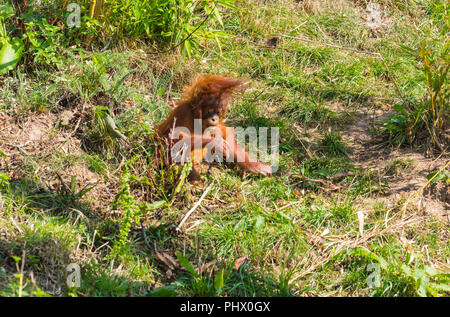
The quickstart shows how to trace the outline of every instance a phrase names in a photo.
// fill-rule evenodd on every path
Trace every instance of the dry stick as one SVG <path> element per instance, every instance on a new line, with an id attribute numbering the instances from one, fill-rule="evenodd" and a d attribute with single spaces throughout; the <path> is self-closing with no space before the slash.
<path id="1" fill-rule="evenodd" d="M 354 247 L 358 247 L 358 246 L 376 236 L 380 236 L 393 230 L 397 228 L 402 228 L 403 231 L 404 227 L 408 226 L 412 224 L 420 223 L 421 220 L 422 222 L 423 217 L 417 218 L 418 217 L 413 217 L 406 220 L 401 220 L 397 223 L 395 223 L 379 231 L 375 229 L 370 232 L 366 233 L 364 236 L 356 239 L 351 242 L 346 243 L 346 245 L 353 248 Z"/>
<path id="2" fill-rule="evenodd" d="M 443 155 L 447 153 L 447 149 L 450 147 L 448 145 L 440 154 L 437 158 L 432 161 L 435 162 L 440 159 Z"/>
<path id="3" fill-rule="evenodd" d="M 24 233 L 23 232 L 16 222 L 15 221 L 13 217 L 11 216 L 10 215 L 10 219 L 12 223 L 13 224 L 20 234 Z"/>
<path id="4" fill-rule="evenodd" d="M 19 290 L 18 297 L 22 297 L 23 283 L 24 269 L 24 265 L 26 257 L 26 243 L 25 241 L 24 247 L 22 253 L 21 264 L 20 271 L 19 286 Z"/>
<path id="5" fill-rule="evenodd" d="M 189 211 L 184 217 L 176 229 L 177 231 L 181 231 L 181 228 L 184 223 L 187 219 L 196 209 L 201 203 L 203 199 L 204 199 L 206 195 L 212 187 L 212 184 L 210 184 L 205 190 L 201 197 L 200 198 L 196 203 Z"/>
<path id="6" fill-rule="evenodd" d="M 298 140 L 301 144 L 305 150 L 309 158 L 314 158 L 315 156 L 304 144 L 300 138 L 301 137 L 301 133 L 300 129 L 297 124 L 294 124 L 293 126 L 300 134 L 298 138 Z"/>
<path id="7" fill-rule="evenodd" d="M 406 201 L 403 208 L 402 215 L 404 216 L 407 206 L 412 199 L 419 193 L 423 192 L 423 191 L 435 177 L 437 177 L 450 163 L 450 161 L 449 161 L 432 177 L 419 189 L 411 195 L 410 196 Z"/>
<path id="8" fill-rule="evenodd" d="M 67 139 L 71 137 L 76 133 L 78 129 L 82 119 L 83 119 L 83 112 L 84 114 L 86 104 L 84 102 L 83 105 L 82 109 L 80 113 L 80 117 L 77 122 L 75 127 L 70 134 L 66 137 Z"/>

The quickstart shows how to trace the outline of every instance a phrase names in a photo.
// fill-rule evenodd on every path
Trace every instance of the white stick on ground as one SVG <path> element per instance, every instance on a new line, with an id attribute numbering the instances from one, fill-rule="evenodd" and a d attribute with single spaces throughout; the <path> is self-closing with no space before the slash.
<path id="1" fill-rule="evenodd" d="M 179 224 L 176 229 L 177 231 L 181 231 L 181 228 L 184 223 L 187 219 L 198 207 L 209 191 L 212 187 L 212 184 L 210 184 L 205 190 L 201 197 L 200 198 L 195 204 L 184 217 Z"/>

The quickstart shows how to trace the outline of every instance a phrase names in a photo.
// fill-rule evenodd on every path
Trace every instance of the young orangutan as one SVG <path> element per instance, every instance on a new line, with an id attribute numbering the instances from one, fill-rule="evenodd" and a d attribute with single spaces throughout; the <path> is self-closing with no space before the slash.
<path id="1" fill-rule="evenodd" d="M 248 154 L 245 150 L 238 146 L 233 129 L 226 126 L 222 120 L 226 111 L 227 106 L 234 91 L 242 87 L 242 81 L 234 78 L 216 75 L 210 75 L 200 78 L 191 86 L 186 89 L 183 97 L 176 107 L 169 115 L 166 120 L 157 127 L 157 131 L 158 135 L 169 140 L 178 141 L 182 140 L 194 149 L 190 154 L 194 161 L 194 166 L 190 176 L 190 181 L 196 181 L 201 179 L 195 167 L 195 161 L 199 159 L 203 159 L 205 148 L 208 144 L 213 146 L 216 152 L 220 152 L 227 162 L 233 161 L 237 163 L 240 167 L 244 171 L 265 176 L 272 174 L 271 167 L 267 164 L 251 160 Z M 204 133 L 209 131 L 209 135 Z"/>

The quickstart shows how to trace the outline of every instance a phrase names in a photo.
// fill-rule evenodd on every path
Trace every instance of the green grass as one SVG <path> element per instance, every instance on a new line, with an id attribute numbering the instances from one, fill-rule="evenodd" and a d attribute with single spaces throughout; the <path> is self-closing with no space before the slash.
<path id="1" fill-rule="evenodd" d="M 0 294 L 16 296 L 22 287 L 28 297 L 49 294 L 57 296 L 390 296 L 448 296 L 448 256 L 448 223 L 441 218 L 423 217 L 411 205 L 403 215 L 404 196 L 388 203 L 383 199 L 389 188 L 391 178 L 408 174 L 416 163 L 407 158 L 400 158 L 369 169 L 353 159 L 346 132 L 355 122 L 361 109 L 391 107 L 402 100 L 389 73 L 393 75 L 403 94 L 418 101 L 427 93 L 424 78 L 415 59 L 400 49 L 399 44 L 415 47 L 424 37 L 438 37 L 441 29 L 439 10 L 433 8 L 434 0 L 380 1 L 389 25 L 374 33 L 365 26 L 363 1 L 333 1 L 259 1 L 241 0 L 235 2 L 240 9 L 223 16 L 225 30 L 239 38 L 224 40 L 220 48 L 210 40 L 196 57 L 183 58 L 179 51 L 153 55 L 150 43 L 122 43 L 106 49 L 69 48 L 65 53 L 67 60 L 58 67 L 29 69 L 24 63 L 8 76 L 0 77 L 0 111 L 15 119 L 18 126 L 41 117 L 49 119 L 51 140 L 69 138 L 64 146 L 54 141 L 34 152 L 8 145 L 11 141 L 0 139 L 0 150 L 8 154 L 0 159 Z M 280 164 L 278 172 L 272 177 L 245 176 L 234 164 L 213 166 L 206 184 L 213 184 L 211 190 L 185 224 L 183 234 L 174 229 L 204 190 L 178 180 L 187 172 L 178 167 L 162 171 L 154 162 L 153 128 L 168 114 L 173 100 L 180 97 L 184 86 L 200 72 L 222 73 L 245 79 L 249 88 L 234 99 L 227 114 L 229 126 L 280 127 Z M 127 141 L 121 140 L 108 133 L 94 107 L 110 114 Z M 81 287 L 69 288 L 65 283 L 69 263 L 78 263 L 81 268 Z M 305 37 L 317 43 L 281 37 L 280 47 L 270 50 L 257 46 L 277 34 Z M 369 265 L 384 263 L 380 271 L 380 284 L 373 288 L 368 287 Z M 325 45 L 319 43 L 381 53 L 390 70 L 376 57 Z M 358 211 L 365 211 L 364 240 L 359 231 Z M 116 196 L 123 187 L 126 168 L 130 173 L 125 194 Z M 17 277 L 23 254 L 25 262 L 22 285 Z M 63 111 L 70 111 L 74 116 L 65 124 L 62 119 Z M 166 204 L 154 208 L 149 204 L 166 199 Z M 223 284 L 219 288 L 214 280 L 223 273 Z M 236 260 L 245 258 L 240 268 L 234 268 Z M 121 197 L 122 201 L 114 208 L 114 197 Z"/>

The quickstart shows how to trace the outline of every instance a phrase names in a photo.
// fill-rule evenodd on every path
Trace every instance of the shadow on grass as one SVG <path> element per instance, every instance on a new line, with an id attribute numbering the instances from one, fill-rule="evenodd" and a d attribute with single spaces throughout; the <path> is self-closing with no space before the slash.
<path id="1" fill-rule="evenodd" d="M 14 178 L 9 181 L 10 185 L 10 194 L 13 200 L 24 206 L 25 211 L 30 210 L 39 210 L 52 216 L 80 215 L 91 217 L 99 217 L 98 213 L 87 204 L 80 201 L 87 192 L 95 186 L 88 186 L 82 187 L 76 184 L 76 178 L 69 182 L 65 182 L 61 179 L 59 183 L 51 188 L 40 184 L 33 181 L 28 178 Z"/>
<path id="2" fill-rule="evenodd" d="M 140 228 L 132 228 L 128 237 L 131 262 L 123 262 L 109 257 L 108 247 L 101 248 L 105 242 L 109 242 L 109 246 L 113 245 L 119 230 L 120 221 L 106 218 L 90 208 L 89 204 L 82 203 L 76 193 L 80 191 L 69 184 L 57 183 L 52 190 L 27 178 L 10 179 L 8 191 L 2 193 L 15 204 L 24 217 L 16 225 L 19 229 L 8 233 L 0 239 L 0 264 L 5 268 L 7 280 L 17 273 L 16 263 L 13 257 L 20 258 L 25 250 L 25 260 L 24 271 L 27 276 L 32 272 L 40 289 L 55 296 L 66 296 L 71 293 L 84 296 L 289 296 L 291 292 L 286 281 L 280 281 L 248 263 L 244 263 L 238 269 L 234 269 L 236 258 L 226 262 L 216 262 L 213 254 L 201 246 L 207 244 L 202 241 L 197 241 L 191 236 L 177 233 L 172 219 L 158 219 L 157 224 L 147 226 L 145 238 Z M 75 290 L 68 288 L 66 282 L 68 274 L 67 266 L 72 263 L 80 263 L 81 287 Z M 178 252 L 184 255 L 195 269 L 198 274 L 192 274 L 177 256 Z M 156 254 L 155 250 L 170 255 L 175 264 L 172 268 Z M 221 269 L 228 273 L 223 280 L 223 285 L 219 288 L 215 282 Z M 144 269 L 154 270 L 156 278 L 142 278 Z M 138 273 L 134 275 L 134 265 L 148 260 L 147 266 L 139 264 Z M 155 288 L 155 281 L 160 285 L 166 285 L 166 292 L 161 292 L 161 288 Z M 200 268 L 204 263 L 215 262 L 207 269 Z M 14 284 L 0 282 L 0 287 L 6 284 L 6 289 Z M 199 254 L 204 254 L 205 261 L 199 261 Z M 151 249 L 144 243 L 146 238 Z"/>
<path id="3" fill-rule="evenodd" d="M 270 274 L 252 266 L 248 260 L 233 258 L 217 261 L 211 253 L 202 247 L 204 243 L 200 237 L 194 239 L 190 236 L 175 232 L 175 225 L 167 223 L 154 226 L 150 226 L 145 230 L 146 234 L 142 239 L 147 238 L 150 244 L 154 244 L 148 253 L 152 258 L 153 264 L 158 267 L 159 272 L 165 274 L 161 277 L 161 281 L 164 286 L 153 289 L 148 295 L 153 296 L 235 296 L 239 297 L 260 296 L 290 296 L 292 293 L 287 280 L 274 279 Z"/>

